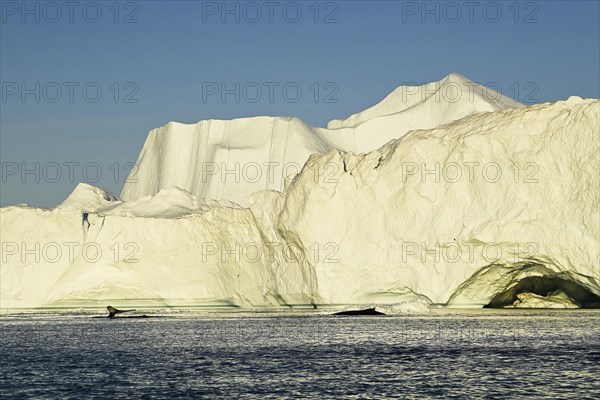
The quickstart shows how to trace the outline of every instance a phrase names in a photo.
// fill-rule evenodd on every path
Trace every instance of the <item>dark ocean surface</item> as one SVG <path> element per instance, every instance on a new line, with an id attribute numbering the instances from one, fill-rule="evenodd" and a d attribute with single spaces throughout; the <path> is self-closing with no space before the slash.
<path id="1" fill-rule="evenodd" d="M 110 398 L 287 398 L 500 398 L 553 398 L 600 399 L 600 311 L 453 310 L 417 315 L 379 316 L 331 316 L 320 314 L 267 313 L 211 314 L 144 312 L 152 318 L 127 318 L 128 313 L 113 318 L 92 318 L 92 314 L 52 313 L 3 315 L 0 319 L 1 335 L 0 373 L 1 379 L 0 398 Z"/>

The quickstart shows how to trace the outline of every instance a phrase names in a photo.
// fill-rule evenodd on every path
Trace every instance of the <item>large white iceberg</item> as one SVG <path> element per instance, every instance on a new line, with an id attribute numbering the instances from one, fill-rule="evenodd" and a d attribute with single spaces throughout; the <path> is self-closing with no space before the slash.
<path id="1" fill-rule="evenodd" d="M 151 132 L 139 158 L 136 182 L 125 185 L 121 200 L 103 190 L 82 183 L 64 203 L 51 210 L 20 205 L 1 208 L 2 264 L 1 272 L 1 309 L 60 306 L 77 307 L 107 305 L 278 307 L 347 307 L 353 305 L 385 305 L 392 310 L 404 304 L 442 305 L 460 307 L 522 307 L 557 303 L 557 292 L 566 306 L 600 307 L 600 191 L 599 165 L 600 161 L 600 100 L 577 98 L 525 107 L 507 100 L 483 110 L 481 104 L 455 110 L 445 100 L 425 106 L 429 98 L 407 106 L 389 96 L 381 104 L 343 121 L 332 121 L 328 130 L 312 128 L 298 120 L 263 117 L 242 120 L 202 122 L 196 125 L 171 124 Z M 294 161 L 302 166 L 301 172 L 271 185 L 265 183 L 255 184 L 200 180 L 199 163 L 220 161 Z M 411 130 L 402 125 L 403 115 L 410 118 L 422 130 Z M 371 135 L 374 139 L 368 152 L 356 144 Z M 395 122 L 399 127 L 396 139 L 378 147 L 392 135 Z M 427 106 L 421 117 L 405 113 Z M 390 119 L 388 130 L 372 120 Z M 453 74 L 445 79 L 465 79 Z"/>

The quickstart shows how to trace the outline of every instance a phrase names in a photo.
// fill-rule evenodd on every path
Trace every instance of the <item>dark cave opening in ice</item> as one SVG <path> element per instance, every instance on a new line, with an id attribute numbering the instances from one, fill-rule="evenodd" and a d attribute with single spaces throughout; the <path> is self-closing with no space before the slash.
<path id="1" fill-rule="evenodd" d="M 582 308 L 600 308 L 600 297 L 596 295 L 581 285 L 573 281 L 557 277 L 539 276 L 532 276 L 521 279 L 517 284 L 502 292 L 494 296 L 489 303 L 484 307 L 491 308 L 501 308 L 512 305 L 517 299 L 517 295 L 523 293 L 533 293 L 542 296 L 546 296 L 557 291 L 561 291 L 572 299 L 575 304 Z"/>

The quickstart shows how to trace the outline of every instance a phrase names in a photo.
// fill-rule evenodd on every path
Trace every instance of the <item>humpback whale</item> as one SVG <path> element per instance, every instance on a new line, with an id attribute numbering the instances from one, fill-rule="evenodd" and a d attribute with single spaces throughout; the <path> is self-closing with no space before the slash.
<path id="1" fill-rule="evenodd" d="M 116 315 L 117 314 L 131 311 L 135 311 L 135 309 L 125 310 L 120 310 L 115 308 L 111 306 L 108 306 L 106 307 L 109 313 L 108 318 L 114 318 Z"/>
<path id="2" fill-rule="evenodd" d="M 378 311 L 377 312 L 375 308 L 367 308 L 369 309 L 355 310 L 343 311 L 334 313 L 333 315 L 386 315 L 383 313 Z"/>

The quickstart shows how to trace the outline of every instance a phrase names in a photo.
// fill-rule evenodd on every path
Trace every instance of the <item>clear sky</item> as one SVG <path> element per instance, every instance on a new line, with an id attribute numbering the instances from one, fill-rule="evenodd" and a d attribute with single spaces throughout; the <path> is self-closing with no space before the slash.
<path id="1" fill-rule="evenodd" d="M 17 203 L 51 206 L 61 202 L 80 180 L 120 193 L 129 164 L 135 161 L 149 130 L 172 120 L 191 123 L 204 119 L 267 115 L 295 115 L 313 125 L 323 126 L 331 119 L 344 117 L 375 104 L 400 84 L 434 82 L 455 71 L 474 81 L 501 89 L 504 94 L 526 103 L 560 100 L 572 95 L 600 98 L 600 9 L 598 1 L 459 1 L 455 2 L 389 1 L 228 1 L 116 1 L 28 2 L 2 0 L 0 43 L 1 92 L 0 151 L 2 174 L 0 197 L 2 206 Z"/>

